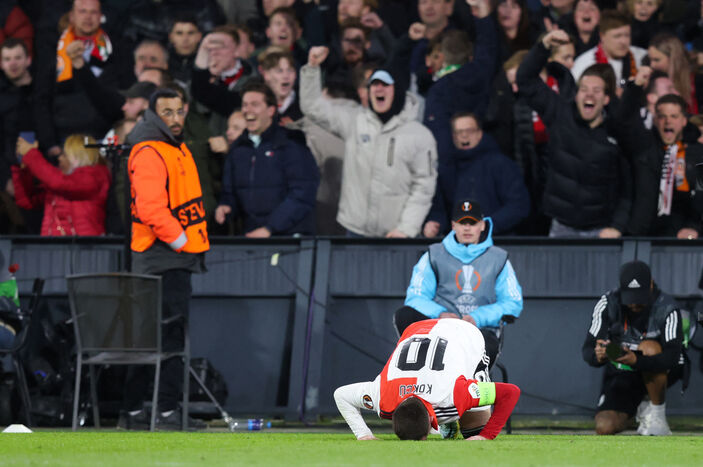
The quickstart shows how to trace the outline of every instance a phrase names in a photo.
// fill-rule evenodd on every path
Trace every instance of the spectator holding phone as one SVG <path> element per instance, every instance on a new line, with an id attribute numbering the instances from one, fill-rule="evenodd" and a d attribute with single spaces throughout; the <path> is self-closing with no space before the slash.
<path id="1" fill-rule="evenodd" d="M 673 298 L 660 290 L 653 280 L 649 266 L 640 260 L 624 263 L 620 270 L 620 287 L 604 294 L 595 306 L 591 325 L 582 348 L 583 359 L 592 367 L 606 366 L 595 419 L 596 433 L 602 435 L 619 433 L 627 427 L 629 419 L 635 416 L 639 424 L 637 431 L 640 435 L 671 435 L 665 414 L 665 402 L 666 388 L 683 376 L 684 360 L 681 315 L 678 307 Z"/>
<path id="2" fill-rule="evenodd" d="M 105 204 L 111 180 L 110 173 L 97 148 L 86 148 L 84 144 L 96 144 L 95 139 L 75 133 L 67 138 L 58 160 L 58 168 L 49 163 L 37 149 L 38 143 L 30 143 L 20 136 L 17 141 L 16 150 L 20 164 L 11 167 L 17 205 L 25 209 L 36 209 L 44 206 L 41 236 L 50 236 L 103 235 L 105 231 Z M 34 178 L 38 179 L 40 183 L 36 185 Z"/>

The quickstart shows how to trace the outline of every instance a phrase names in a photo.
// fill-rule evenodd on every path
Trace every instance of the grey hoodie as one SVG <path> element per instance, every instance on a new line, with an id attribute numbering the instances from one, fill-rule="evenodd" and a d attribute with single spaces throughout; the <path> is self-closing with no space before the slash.
<path id="1" fill-rule="evenodd" d="M 409 237 L 417 236 L 430 209 L 435 189 L 437 174 L 437 157 L 436 142 L 430 131 L 418 121 L 420 105 L 418 96 L 407 92 L 404 109 L 384 124 L 373 111 L 358 105 L 351 107 L 348 102 L 323 97 L 320 79 L 320 68 L 306 65 L 301 70 L 300 103 L 303 113 L 324 128 L 341 137 L 345 142 L 345 150 L 341 194 L 337 219 L 340 224 L 350 231 L 368 237 L 382 237 L 392 230 L 397 229 Z"/>

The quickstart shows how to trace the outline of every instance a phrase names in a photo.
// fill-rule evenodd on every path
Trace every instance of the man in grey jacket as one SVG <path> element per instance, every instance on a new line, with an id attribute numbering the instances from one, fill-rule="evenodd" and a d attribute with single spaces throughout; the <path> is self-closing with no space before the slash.
<path id="1" fill-rule="evenodd" d="M 312 47 L 309 53 L 308 62 L 300 71 L 300 102 L 303 113 L 314 122 L 342 138 L 345 143 L 344 163 L 337 221 L 353 236 L 400 238 L 417 236 L 431 205 L 436 183 L 436 143 L 430 131 L 418 121 L 420 106 L 417 96 L 396 88 L 395 79 L 388 71 L 381 69 L 375 71 L 368 80 L 370 107 L 366 109 L 360 105 L 350 107 L 346 102 L 341 109 L 338 101 L 323 98 L 320 65 L 328 57 L 328 47 Z"/>

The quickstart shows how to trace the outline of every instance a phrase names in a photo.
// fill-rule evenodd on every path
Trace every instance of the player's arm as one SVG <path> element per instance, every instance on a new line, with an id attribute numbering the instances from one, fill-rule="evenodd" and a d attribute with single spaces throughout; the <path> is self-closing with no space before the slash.
<path id="1" fill-rule="evenodd" d="M 468 439 L 470 440 L 492 440 L 499 434 L 512 412 L 520 396 L 520 389 L 515 385 L 507 383 L 479 382 L 475 380 L 467 380 L 462 377 L 456 383 L 454 393 L 454 400 L 457 410 L 461 414 L 473 407 L 490 405 L 494 406 L 493 412 L 488 422 L 478 435 Z"/>
<path id="2" fill-rule="evenodd" d="M 364 404 L 364 397 L 367 396 L 371 401 L 372 408 L 377 408 L 378 401 L 370 399 L 374 393 L 373 388 L 373 382 L 363 382 L 348 385 L 337 388 L 334 393 L 335 402 L 340 413 L 343 417 L 358 440 L 371 440 L 376 439 L 364 420 L 360 412 L 361 408 L 367 408 Z"/>

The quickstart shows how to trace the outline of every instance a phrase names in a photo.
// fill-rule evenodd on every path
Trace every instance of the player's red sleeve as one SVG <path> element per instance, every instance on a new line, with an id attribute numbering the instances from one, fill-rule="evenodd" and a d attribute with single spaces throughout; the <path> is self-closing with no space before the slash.
<path id="1" fill-rule="evenodd" d="M 493 413 L 485 426 L 479 434 L 485 438 L 493 439 L 499 434 L 513 410 L 520 396 L 520 389 L 516 385 L 505 383 L 494 383 L 496 393 Z"/>

